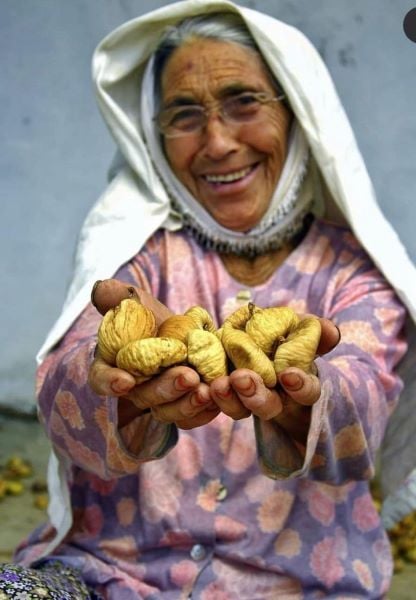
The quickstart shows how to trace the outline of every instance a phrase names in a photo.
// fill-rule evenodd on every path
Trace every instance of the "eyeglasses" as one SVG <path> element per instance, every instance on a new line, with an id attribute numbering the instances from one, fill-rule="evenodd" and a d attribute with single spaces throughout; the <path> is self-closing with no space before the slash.
<path id="1" fill-rule="evenodd" d="M 168 138 L 181 137 L 200 133 L 207 123 L 209 116 L 212 112 L 218 111 L 223 121 L 228 123 L 240 125 L 253 123 L 264 118 L 264 106 L 271 103 L 280 101 L 286 96 L 282 94 L 277 97 L 265 92 L 245 92 L 238 95 L 229 97 L 214 103 L 209 108 L 198 104 L 172 107 L 162 110 L 154 119 L 163 135 Z"/>

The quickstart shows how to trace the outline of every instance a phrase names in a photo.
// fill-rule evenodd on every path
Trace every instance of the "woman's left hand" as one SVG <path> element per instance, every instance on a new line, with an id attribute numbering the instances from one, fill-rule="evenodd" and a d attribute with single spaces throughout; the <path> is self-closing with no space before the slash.
<path id="1" fill-rule="evenodd" d="M 266 387 L 261 377 L 256 373 L 248 369 L 237 369 L 227 376 L 216 379 L 210 386 L 210 392 L 212 397 L 224 413 L 235 419 L 241 419 L 253 414 L 264 420 L 268 420 L 276 417 L 281 414 L 288 402 L 288 398 L 294 402 L 303 406 L 312 406 L 320 397 L 320 384 L 317 376 L 308 374 L 297 368 L 290 368 L 281 373 L 279 377 L 279 385 L 272 389 Z"/>
<path id="2" fill-rule="evenodd" d="M 273 389 L 267 388 L 258 374 L 248 369 L 237 369 L 228 376 L 219 378 L 211 383 L 210 390 L 212 398 L 222 411 L 233 419 L 240 419 L 248 417 L 252 414 L 263 420 L 273 420 L 277 422 L 292 436 L 300 442 L 305 442 L 310 422 L 311 407 L 319 399 L 321 392 L 320 380 L 316 374 L 306 373 L 300 369 L 291 367 L 279 374 L 277 386 Z M 330 351 L 339 343 L 340 333 L 336 326 L 328 319 L 320 319 L 322 330 L 321 339 L 318 349 L 318 355 L 325 354 Z"/>

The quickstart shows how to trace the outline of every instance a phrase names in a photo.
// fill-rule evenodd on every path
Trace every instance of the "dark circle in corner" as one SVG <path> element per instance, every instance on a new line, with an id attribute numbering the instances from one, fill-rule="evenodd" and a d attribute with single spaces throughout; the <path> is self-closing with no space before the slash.
<path id="1" fill-rule="evenodd" d="M 404 18 L 403 25 L 403 30 L 406 35 L 411 41 L 416 43 L 416 7 L 408 11 Z"/>

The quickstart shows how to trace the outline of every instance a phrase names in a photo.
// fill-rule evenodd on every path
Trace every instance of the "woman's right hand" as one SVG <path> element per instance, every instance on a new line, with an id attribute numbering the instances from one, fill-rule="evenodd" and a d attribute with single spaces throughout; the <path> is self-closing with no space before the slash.
<path id="1" fill-rule="evenodd" d="M 90 368 L 89 377 L 89 384 L 96 393 L 105 396 L 110 395 L 119 397 L 119 426 L 121 427 L 142 414 L 150 411 L 156 420 L 166 423 L 173 423 L 183 429 L 188 429 L 206 424 L 216 417 L 220 410 L 216 404 L 211 400 L 208 386 L 200 381 L 199 375 L 192 368 L 184 366 L 176 366 L 171 368 L 143 383 L 136 385 L 134 377 L 124 370 L 108 365 L 101 357 L 96 357 Z"/>
<path id="2" fill-rule="evenodd" d="M 175 366 L 145 382 L 137 385 L 133 376 L 126 371 L 109 365 L 101 357 L 97 356 L 90 367 L 89 376 L 89 384 L 96 393 L 105 396 L 110 395 L 119 397 L 119 426 L 126 424 L 136 417 L 150 410 L 156 420 L 167 423 L 175 423 L 179 428 L 188 429 L 203 425 L 211 421 L 221 411 L 211 399 L 208 386 L 200 380 L 198 373 L 188 366 Z M 169 309 L 152 296 L 144 291 L 117 280 L 111 279 L 95 283 L 92 293 L 92 302 L 101 314 L 118 304 L 122 299 L 137 295 L 142 303 L 153 311 L 158 325 L 172 314 Z"/>

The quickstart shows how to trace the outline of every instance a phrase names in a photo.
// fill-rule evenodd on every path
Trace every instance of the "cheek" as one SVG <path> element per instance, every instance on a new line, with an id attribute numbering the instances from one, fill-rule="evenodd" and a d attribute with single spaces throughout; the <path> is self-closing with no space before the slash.
<path id="1" fill-rule="evenodd" d="M 189 143 L 184 143 L 179 140 L 167 140 L 164 145 L 165 155 L 170 167 L 175 175 L 182 181 L 187 178 L 191 177 L 191 171 L 190 171 L 193 159 L 194 152 Z"/>
<path id="2" fill-rule="evenodd" d="M 286 159 L 288 148 L 289 124 L 283 118 L 275 121 L 272 129 L 267 137 L 264 137 L 265 152 L 267 152 L 270 158 L 270 162 L 280 171 Z"/>
<path id="3" fill-rule="evenodd" d="M 261 127 L 256 127 L 255 131 L 250 132 L 250 139 L 246 138 L 245 142 L 252 147 L 268 156 L 269 161 L 273 162 L 285 160 L 288 146 L 288 139 L 291 121 L 287 112 L 282 110 L 276 114 L 270 115 L 268 122 Z"/>

